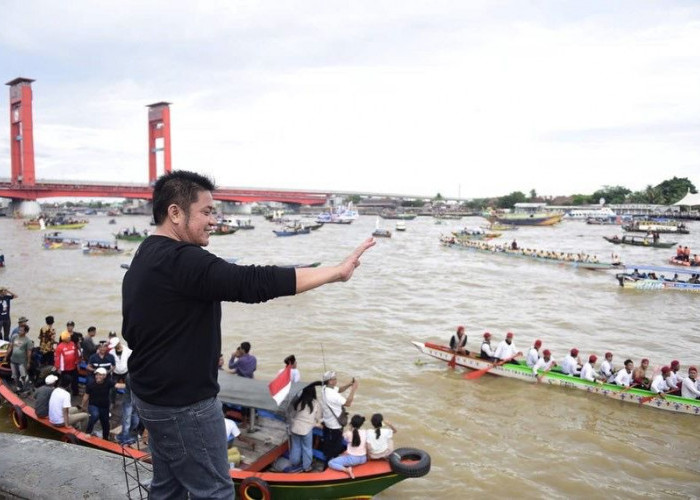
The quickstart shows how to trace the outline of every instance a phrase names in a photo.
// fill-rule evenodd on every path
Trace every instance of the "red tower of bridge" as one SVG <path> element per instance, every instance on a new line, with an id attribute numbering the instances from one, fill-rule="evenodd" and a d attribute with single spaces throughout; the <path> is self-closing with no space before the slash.
<path id="1" fill-rule="evenodd" d="M 34 80 L 20 77 L 6 83 L 10 88 L 10 127 L 11 159 L 11 183 L 34 187 L 35 183 L 35 174 L 32 109 L 32 91 L 31 84 Z"/>
<path id="2" fill-rule="evenodd" d="M 171 172 L 171 146 L 170 123 L 170 111 L 168 102 L 160 102 L 148 105 L 149 155 L 149 184 L 153 185 L 158 176 L 157 167 L 157 158 L 156 153 L 163 150 L 163 169 L 165 174 Z M 162 146 L 158 147 L 156 143 L 156 139 L 162 139 Z"/>

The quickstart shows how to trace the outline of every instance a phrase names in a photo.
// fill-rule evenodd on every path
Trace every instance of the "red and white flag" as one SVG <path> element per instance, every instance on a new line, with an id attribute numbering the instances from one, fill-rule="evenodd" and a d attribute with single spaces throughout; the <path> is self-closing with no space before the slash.
<path id="1" fill-rule="evenodd" d="M 279 406 L 289 393 L 291 388 L 291 365 L 287 365 L 268 385 L 271 396 L 276 402 L 278 406 Z"/>

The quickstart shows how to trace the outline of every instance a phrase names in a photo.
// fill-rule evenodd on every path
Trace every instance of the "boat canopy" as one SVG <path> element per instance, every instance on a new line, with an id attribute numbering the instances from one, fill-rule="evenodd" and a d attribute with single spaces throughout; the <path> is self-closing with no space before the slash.
<path id="1" fill-rule="evenodd" d="M 288 397 L 278 406 L 270 394 L 268 386 L 269 381 L 265 381 L 256 379 L 251 379 L 220 371 L 218 381 L 220 388 L 219 399 L 225 403 L 266 410 L 276 413 L 284 413 L 290 400 L 306 386 L 311 382 L 301 382 L 293 383 Z"/>

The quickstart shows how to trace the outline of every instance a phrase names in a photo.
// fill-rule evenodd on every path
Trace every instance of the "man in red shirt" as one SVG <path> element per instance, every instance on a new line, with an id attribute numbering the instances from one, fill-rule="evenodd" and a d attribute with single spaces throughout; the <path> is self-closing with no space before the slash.
<path id="1" fill-rule="evenodd" d="M 68 331 L 64 331 L 60 337 L 61 341 L 56 348 L 54 355 L 54 365 L 59 373 L 64 373 L 71 376 L 71 391 L 74 396 L 79 395 L 78 384 L 78 371 L 77 371 L 80 354 Z"/>

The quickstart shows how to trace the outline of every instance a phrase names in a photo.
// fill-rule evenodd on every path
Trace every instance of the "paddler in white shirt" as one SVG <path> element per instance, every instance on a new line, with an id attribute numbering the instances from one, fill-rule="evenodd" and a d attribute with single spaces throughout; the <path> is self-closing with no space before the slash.
<path id="1" fill-rule="evenodd" d="M 542 356 L 532 367 L 533 373 L 536 377 L 537 382 L 540 382 L 544 374 L 538 374 L 538 370 L 543 370 L 546 374 L 552 367 L 557 366 L 556 362 L 551 356 L 551 350 L 545 349 Z"/>
<path id="2" fill-rule="evenodd" d="M 680 367 L 680 362 L 677 360 L 673 360 L 670 365 L 670 375 L 669 386 L 671 387 L 671 391 L 677 390 L 681 385 L 684 377 L 679 373 Z"/>
<path id="3" fill-rule="evenodd" d="M 610 352 L 606 352 L 604 361 L 601 363 L 600 370 L 601 375 L 603 376 L 608 383 L 614 382 L 615 377 L 614 368 L 612 362 L 613 358 L 613 354 Z"/>
<path id="4" fill-rule="evenodd" d="M 494 354 L 490 343 L 491 335 L 488 331 L 483 334 L 484 339 L 481 345 L 480 356 L 481 358 L 486 359 L 490 361 L 494 361 Z"/>
<path id="5" fill-rule="evenodd" d="M 580 369 L 581 363 L 579 357 L 578 359 L 579 351 L 577 348 L 572 348 L 569 354 L 563 359 L 561 367 L 563 373 L 568 375 L 575 376 L 580 375 Z"/>
<path id="6" fill-rule="evenodd" d="M 663 398 L 666 392 L 670 392 L 673 388 L 669 385 L 671 374 L 671 370 L 669 366 L 662 366 L 661 373 L 655 376 L 654 377 L 651 384 L 651 392 Z"/>
<path id="7" fill-rule="evenodd" d="M 513 332 L 507 332 L 506 337 L 503 341 L 500 342 L 494 354 L 494 358 L 501 361 L 509 360 L 518 354 L 523 354 L 520 352 L 518 352 L 512 341 L 513 337 Z"/>
<path id="8" fill-rule="evenodd" d="M 681 396 L 685 398 L 696 399 L 700 399 L 700 389 L 697 383 L 697 369 L 694 365 L 688 368 L 688 375 L 685 379 L 684 377 L 681 388 Z"/>
<path id="9" fill-rule="evenodd" d="M 533 346 L 529 349 L 526 360 L 526 365 L 531 368 L 535 365 L 540 358 L 539 349 L 543 343 L 539 339 L 534 342 Z"/>
<path id="10" fill-rule="evenodd" d="M 594 366 L 597 360 L 597 356 L 594 354 L 590 355 L 587 363 L 585 363 L 581 370 L 580 375 L 580 379 L 587 380 L 592 382 L 597 381 L 598 377 L 596 372 Z"/>
<path id="11" fill-rule="evenodd" d="M 615 376 L 614 383 L 619 386 L 630 387 L 632 380 L 632 373 L 634 365 L 633 361 L 631 359 L 627 359 L 624 363 L 624 367 L 617 372 Z"/>

